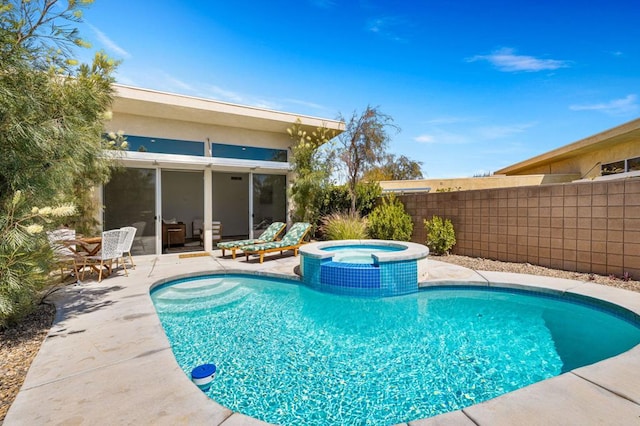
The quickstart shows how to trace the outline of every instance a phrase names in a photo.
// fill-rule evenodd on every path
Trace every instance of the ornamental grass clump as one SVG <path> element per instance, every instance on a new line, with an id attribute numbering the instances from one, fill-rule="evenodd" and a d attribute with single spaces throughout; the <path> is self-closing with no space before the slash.
<path id="1" fill-rule="evenodd" d="M 434 215 L 431 220 L 424 220 L 425 229 L 427 234 L 426 244 L 430 250 L 431 253 L 438 255 L 446 255 L 456 243 L 455 233 L 453 225 L 450 219 L 443 219 L 440 217 Z"/>
<path id="2" fill-rule="evenodd" d="M 368 239 L 368 224 L 366 219 L 361 217 L 357 212 L 353 213 L 333 213 L 326 216 L 321 219 L 321 225 L 320 230 L 324 236 L 325 239 L 330 240 L 361 239 Z"/>

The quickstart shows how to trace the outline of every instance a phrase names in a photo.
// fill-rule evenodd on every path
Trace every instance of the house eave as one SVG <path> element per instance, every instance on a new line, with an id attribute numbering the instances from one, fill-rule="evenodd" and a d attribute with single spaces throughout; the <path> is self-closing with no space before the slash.
<path id="1" fill-rule="evenodd" d="M 579 155 L 599 150 L 603 148 L 640 139 L 640 118 L 621 125 L 586 138 L 547 152 L 496 171 L 495 174 L 500 174 L 511 175 L 520 173 L 524 171 L 554 162 L 559 161 Z"/>
<path id="2" fill-rule="evenodd" d="M 344 122 L 340 121 L 236 104 L 196 97 L 141 88 L 118 84 L 114 84 L 115 92 L 114 102 L 112 108 L 116 112 L 171 120 L 175 120 L 269 132 L 284 133 L 298 118 L 304 130 L 314 131 L 319 127 L 325 127 L 334 131 L 336 135 L 342 133 L 345 127 Z"/>
<path id="3" fill-rule="evenodd" d="M 106 153 L 109 157 L 121 164 L 128 167 L 147 167 L 151 168 L 160 167 L 164 169 L 199 170 L 203 170 L 209 168 L 216 171 L 225 172 L 252 172 L 268 174 L 273 173 L 287 173 L 291 171 L 291 165 L 287 162 L 279 162 L 225 158 L 211 157 L 199 157 L 187 155 L 153 153 L 143 152 L 135 152 L 123 151 L 125 152 Z"/>

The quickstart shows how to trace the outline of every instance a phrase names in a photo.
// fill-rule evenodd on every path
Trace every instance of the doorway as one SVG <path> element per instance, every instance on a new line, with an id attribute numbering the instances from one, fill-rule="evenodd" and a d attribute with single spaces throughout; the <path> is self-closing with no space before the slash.
<path id="1" fill-rule="evenodd" d="M 204 250 L 203 242 L 200 238 L 204 208 L 204 179 L 202 171 L 163 170 L 161 172 L 161 199 L 162 221 L 161 231 L 162 245 L 162 253 L 176 253 L 202 251 Z"/>
<path id="2" fill-rule="evenodd" d="M 156 254 L 156 228 L 155 224 L 156 212 L 156 169 L 126 168 L 114 171 L 109 182 L 103 188 L 103 203 L 104 207 L 103 230 L 117 229 L 126 226 L 132 226 L 136 228 L 136 235 L 131 250 L 132 255 L 139 255 Z"/>
<path id="3" fill-rule="evenodd" d="M 212 178 L 212 215 L 213 221 L 219 221 L 222 226 L 222 239 L 244 239 L 249 237 L 249 173 L 230 173 L 214 172 Z"/>

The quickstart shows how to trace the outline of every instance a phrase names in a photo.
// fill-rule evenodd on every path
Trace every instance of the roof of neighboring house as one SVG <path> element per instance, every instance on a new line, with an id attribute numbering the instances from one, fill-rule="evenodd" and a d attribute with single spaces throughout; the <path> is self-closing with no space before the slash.
<path id="1" fill-rule="evenodd" d="M 304 130 L 313 131 L 322 126 L 335 131 L 336 135 L 344 131 L 344 123 L 337 120 L 308 116 L 271 110 L 257 107 L 234 104 L 220 101 L 129 86 L 114 83 L 115 93 L 114 102 L 112 107 L 115 112 L 146 116 L 195 122 L 199 123 L 279 133 L 285 132 L 299 118 Z"/>
<path id="2" fill-rule="evenodd" d="M 634 120 L 597 134 L 550 151 L 496 171 L 495 174 L 513 174 L 531 168 L 569 158 L 579 155 L 603 149 L 617 144 L 624 143 L 634 140 L 640 140 L 640 118 Z"/>

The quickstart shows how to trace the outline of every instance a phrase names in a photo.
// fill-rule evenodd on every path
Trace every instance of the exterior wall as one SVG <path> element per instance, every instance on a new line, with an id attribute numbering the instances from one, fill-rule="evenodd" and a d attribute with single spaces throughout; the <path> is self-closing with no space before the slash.
<path id="1" fill-rule="evenodd" d="M 626 142 L 627 143 L 612 144 L 608 146 L 602 146 L 596 150 L 589 152 L 578 154 L 570 158 L 553 160 L 541 165 L 523 168 L 515 173 L 519 175 L 536 174 L 545 173 L 549 174 L 568 173 L 577 173 L 583 178 L 592 178 L 601 176 L 601 170 L 600 165 L 630 158 L 640 157 L 640 139 Z"/>
<path id="2" fill-rule="evenodd" d="M 415 194 L 399 196 L 414 221 L 413 242 L 424 243 L 426 238 L 423 221 L 435 215 L 451 219 L 456 233 L 457 243 L 453 250 L 455 254 L 514 262 L 525 262 L 563 270 L 621 276 L 627 272 L 635 279 L 640 278 L 640 179 L 626 179 L 612 181 L 576 183 L 514 188 Z"/>
<path id="3" fill-rule="evenodd" d="M 430 192 L 442 191 L 461 190 L 471 190 L 495 188 L 515 187 L 569 182 L 579 178 L 580 176 L 576 174 L 560 174 L 556 175 L 534 174 L 523 176 L 513 176 L 497 175 L 485 177 L 461 178 L 428 179 L 410 180 L 383 181 L 379 182 L 383 190 L 388 191 L 397 191 L 399 192 L 430 188 Z"/>
<path id="4" fill-rule="evenodd" d="M 121 130 L 130 135 L 153 137 L 191 141 L 200 141 L 204 142 L 209 138 L 211 142 L 281 149 L 286 149 L 291 146 L 292 141 L 288 134 L 252 130 L 236 127 L 229 127 L 217 125 L 209 125 L 201 123 L 121 113 L 114 111 L 112 119 L 106 125 L 106 131 L 117 131 Z"/>

